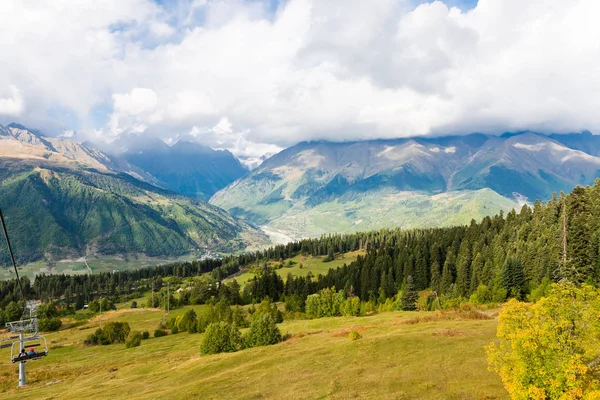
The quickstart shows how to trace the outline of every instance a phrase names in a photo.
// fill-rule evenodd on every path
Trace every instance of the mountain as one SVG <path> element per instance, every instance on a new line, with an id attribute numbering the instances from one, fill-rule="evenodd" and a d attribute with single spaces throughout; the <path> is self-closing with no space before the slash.
<path id="1" fill-rule="evenodd" d="M 18 125 L 0 126 L 0 203 L 8 224 L 15 253 L 20 263 L 44 259 L 56 259 L 94 254 L 144 254 L 150 256 L 176 256 L 204 250 L 229 251 L 241 250 L 252 244 L 265 242 L 266 236 L 246 223 L 232 217 L 221 209 L 198 199 L 189 198 L 141 181 L 127 174 L 119 172 L 111 158 L 99 151 L 66 139 L 48 138 Z M 7 262 L 8 256 L 4 246 L 0 246 L 0 260 Z"/>
<path id="2" fill-rule="evenodd" d="M 304 142 L 283 151 L 267 160 L 249 174 L 213 196 L 212 203 L 248 220 L 293 237 L 339 231 L 345 232 L 393 226 L 420 227 L 468 223 L 470 219 L 517 207 L 520 200 L 550 199 L 554 192 L 572 189 L 575 185 L 592 183 L 600 174 L 600 157 L 590 149 L 600 149 L 594 137 L 588 133 L 567 135 L 546 136 L 529 132 L 498 136 L 478 134 L 432 138 L 416 138 L 339 143 L 323 142 Z"/>
<path id="3" fill-rule="evenodd" d="M 171 146 L 159 139 L 145 138 L 134 138 L 129 140 L 125 139 L 112 145 L 110 149 L 113 161 L 124 172 L 130 173 L 131 169 L 137 169 L 136 173 L 139 178 L 184 195 L 201 199 L 208 201 L 212 195 L 244 175 L 249 171 L 228 150 L 217 150 L 189 141 L 179 141 Z"/>

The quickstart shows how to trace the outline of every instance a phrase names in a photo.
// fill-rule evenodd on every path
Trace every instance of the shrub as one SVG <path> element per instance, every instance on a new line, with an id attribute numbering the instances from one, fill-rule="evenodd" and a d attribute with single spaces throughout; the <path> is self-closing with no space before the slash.
<path id="1" fill-rule="evenodd" d="M 497 335 L 500 340 L 499 344 L 492 344 L 486 348 L 491 368 L 499 374 L 512 399 L 568 399 L 591 398 L 599 398 L 600 346 L 600 295 L 596 289 L 587 285 L 577 287 L 570 283 L 551 286 L 548 296 L 533 304 L 523 303 L 512 299 L 506 304 L 500 314 Z"/>
<path id="2" fill-rule="evenodd" d="M 187 331 L 193 333 L 197 331 L 198 320 L 195 310 L 191 309 L 187 311 L 181 316 L 177 317 L 175 325 L 179 330 L 183 331 Z"/>
<path id="3" fill-rule="evenodd" d="M 150 335 L 148 331 L 144 331 L 142 334 L 142 338 L 145 340 L 149 339 Z"/>
<path id="4" fill-rule="evenodd" d="M 361 305 L 360 298 L 355 296 L 351 298 L 347 298 L 344 303 L 342 311 L 343 315 L 348 316 L 359 316 L 361 312 Z"/>
<path id="5" fill-rule="evenodd" d="M 310 318 L 316 318 L 336 316 L 340 316 L 344 300 L 343 292 L 336 292 L 335 288 L 327 288 L 307 297 L 305 307 L 307 316 Z"/>
<path id="6" fill-rule="evenodd" d="M 103 329 L 103 330 L 110 343 L 124 343 L 126 340 L 131 330 L 129 324 L 125 322 L 108 322 Z"/>
<path id="7" fill-rule="evenodd" d="M 132 301 L 131 306 L 132 309 L 134 309 L 138 307 L 138 305 L 136 301 Z"/>
<path id="8" fill-rule="evenodd" d="M 358 339 L 362 338 L 362 337 L 358 331 L 354 330 L 352 330 L 349 334 L 349 338 L 354 341 L 354 340 L 358 340 Z"/>
<path id="9" fill-rule="evenodd" d="M 254 347 L 275 344 L 281 341 L 282 339 L 281 333 L 274 320 L 270 314 L 262 314 L 260 317 L 253 320 L 247 333 L 244 338 L 244 342 L 247 347 Z"/>
<path id="10" fill-rule="evenodd" d="M 140 346 L 143 337 L 142 333 L 141 333 L 137 331 L 133 331 L 129 336 L 126 341 L 126 348 L 130 348 Z"/>
<path id="11" fill-rule="evenodd" d="M 273 319 L 277 324 L 283 322 L 283 314 L 278 309 L 276 304 L 274 303 L 267 297 L 261 302 L 255 310 L 252 315 L 252 320 L 258 319 L 264 314 L 270 314 Z"/>
<path id="12" fill-rule="evenodd" d="M 177 326 L 176 325 L 171 328 L 171 332 L 172 334 L 176 334 L 179 333 L 179 330 Z"/>
<path id="13" fill-rule="evenodd" d="M 372 301 L 368 301 L 366 302 L 361 302 L 360 315 L 368 315 L 373 314 L 376 310 L 376 306 L 374 302 Z"/>
<path id="14" fill-rule="evenodd" d="M 491 302 L 493 297 L 492 293 L 487 286 L 483 285 L 479 285 L 474 293 L 470 296 L 469 301 L 471 303 L 477 305 L 485 304 Z"/>
<path id="15" fill-rule="evenodd" d="M 161 329 L 158 329 L 154 331 L 154 336 L 155 338 L 162 337 L 167 335 L 167 332 Z"/>
<path id="16" fill-rule="evenodd" d="M 62 325 L 62 322 L 60 318 L 55 317 L 53 318 L 46 318 L 39 320 L 39 330 L 45 332 L 58 331 Z"/>
<path id="17" fill-rule="evenodd" d="M 216 323 L 212 323 L 206 328 L 206 332 L 201 347 L 201 354 L 205 355 L 226 352 L 234 352 L 240 349 L 242 345 L 241 333 L 237 327 L 227 322 L 220 322 Z"/>

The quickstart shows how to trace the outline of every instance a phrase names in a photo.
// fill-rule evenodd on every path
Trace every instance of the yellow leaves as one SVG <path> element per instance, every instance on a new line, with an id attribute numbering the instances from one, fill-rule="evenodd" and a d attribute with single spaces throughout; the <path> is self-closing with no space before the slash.
<path id="1" fill-rule="evenodd" d="M 575 399 L 588 398 L 600 385 L 594 374 L 595 369 L 588 367 L 588 363 L 600 356 L 600 297 L 597 290 L 585 285 L 579 288 L 571 284 L 552 285 L 549 296 L 534 304 L 528 304 L 512 300 L 507 303 L 500 314 L 497 335 L 501 342 L 486 347 L 490 369 L 498 373 L 511 397 L 515 399 Z"/>

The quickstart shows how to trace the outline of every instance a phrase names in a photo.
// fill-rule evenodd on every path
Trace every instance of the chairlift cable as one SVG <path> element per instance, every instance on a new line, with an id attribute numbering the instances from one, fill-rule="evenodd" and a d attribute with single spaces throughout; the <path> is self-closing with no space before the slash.
<path id="1" fill-rule="evenodd" d="M 8 247 L 9 252 L 12 262 L 21 294 L 22 299 L 25 303 L 26 300 L 23 289 L 22 285 L 18 272 L 14 256 L 10 242 L 5 222 L 3 214 L 0 208 L 0 218 L 2 225 L 4 234 Z"/>

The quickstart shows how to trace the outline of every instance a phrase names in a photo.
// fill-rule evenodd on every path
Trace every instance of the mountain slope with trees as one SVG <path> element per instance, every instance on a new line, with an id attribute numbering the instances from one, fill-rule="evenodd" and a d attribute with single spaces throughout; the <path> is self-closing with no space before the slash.
<path id="1" fill-rule="evenodd" d="M 600 220 L 596 217 L 600 212 L 600 179 L 591 187 L 576 187 L 570 195 L 555 196 L 546 203 L 537 202 L 531 207 L 525 205 L 519 210 L 484 218 L 478 223 L 474 220 L 468 226 L 407 230 L 383 230 L 345 235 L 330 235 L 317 239 L 307 239 L 273 247 L 265 250 L 217 260 L 206 260 L 114 274 L 71 276 L 39 276 L 35 282 L 35 295 L 46 299 L 60 297 L 68 293 L 90 293 L 101 289 L 108 297 L 147 288 L 153 278 L 167 276 L 183 278 L 210 273 L 213 283 L 206 282 L 192 290 L 199 296 L 219 298 L 223 295 L 242 299 L 246 302 L 261 301 L 266 295 L 272 299 L 289 301 L 295 308 L 303 309 L 307 296 L 334 287 L 345 296 L 357 296 L 361 301 L 382 304 L 405 288 L 410 276 L 415 290 L 429 289 L 434 292 L 427 301 L 464 301 L 470 298 L 474 303 L 501 302 L 509 298 L 539 298 L 552 282 L 563 280 L 600 284 Z M 285 281 L 265 262 L 286 260 L 301 254 L 307 257 L 345 253 L 360 249 L 366 250 L 366 255 L 357 257 L 356 261 L 317 276 L 288 276 Z M 220 291 L 219 281 L 249 265 L 259 271 L 254 279 L 245 286 L 242 293 L 234 294 Z"/>
<path id="2" fill-rule="evenodd" d="M 232 217 L 226 212 L 201 200 L 186 197 L 141 181 L 128 174 L 120 173 L 111 159 L 103 153 L 66 139 L 48 138 L 15 124 L 0 128 L 0 205 L 5 215 L 18 261 L 24 263 L 43 259 L 51 263 L 64 258 L 98 254 L 122 255 L 175 256 L 210 250 L 223 251 L 241 251 L 249 245 L 266 242 L 266 236 L 251 226 Z M 0 245 L 0 259 L 4 264 L 9 261 L 6 248 Z"/>

